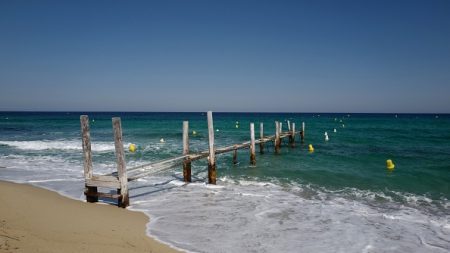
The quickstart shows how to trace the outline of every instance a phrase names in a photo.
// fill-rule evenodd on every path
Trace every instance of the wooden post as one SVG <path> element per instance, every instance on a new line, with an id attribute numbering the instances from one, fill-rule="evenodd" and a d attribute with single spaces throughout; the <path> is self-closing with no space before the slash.
<path id="1" fill-rule="evenodd" d="M 208 170 L 208 182 L 211 184 L 216 184 L 216 166 L 215 159 L 214 138 L 214 131 L 213 122 L 212 111 L 208 111 L 207 114 L 208 129 L 209 143 L 209 149 Z"/>
<path id="2" fill-rule="evenodd" d="M 234 165 L 238 164 L 237 157 L 237 152 L 238 148 L 237 150 L 237 145 L 234 145 L 233 158 L 233 163 Z"/>
<path id="3" fill-rule="evenodd" d="M 287 121 L 288 131 L 291 131 L 291 125 L 289 120 Z"/>
<path id="4" fill-rule="evenodd" d="M 255 138 L 254 127 L 254 123 L 250 123 L 250 135 L 251 139 L 250 150 L 250 161 L 251 165 L 256 165 L 255 145 Z"/>
<path id="5" fill-rule="evenodd" d="M 282 122 L 279 122 L 279 133 L 281 136 L 282 130 Z"/>
<path id="6" fill-rule="evenodd" d="M 295 123 L 292 123 L 292 128 L 291 135 L 290 139 L 291 137 L 291 147 L 295 147 L 295 138 L 296 132 L 295 127 Z"/>
<path id="7" fill-rule="evenodd" d="M 260 150 L 260 154 L 264 154 L 264 142 L 262 142 L 262 141 L 264 137 L 263 123 L 261 121 L 260 126 L 260 138 L 261 142 L 259 144 Z"/>
<path id="8" fill-rule="evenodd" d="M 129 204 L 129 200 L 128 187 L 127 185 L 128 181 L 126 167 L 125 157 L 123 144 L 122 140 L 122 136 L 121 119 L 117 117 L 112 118 L 112 122 L 114 134 L 115 150 L 117 161 L 117 168 L 120 185 L 120 189 L 117 190 L 117 193 L 122 195 L 121 200 L 119 197 L 118 206 L 126 208 Z"/>
<path id="9" fill-rule="evenodd" d="M 187 121 L 183 121 L 183 155 L 188 155 L 189 153 L 189 122 Z M 183 174 L 184 182 L 191 182 L 191 162 L 188 156 L 184 159 L 183 166 Z"/>
<path id="10" fill-rule="evenodd" d="M 302 130 L 300 134 L 301 139 L 301 143 L 304 143 L 305 129 L 305 122 L 302 122 Z"/>
<path id="11" fill-rule="evenodd" d="M 276 121 L 275 124 L 276 128 L 275 135 L 275 144 L 274 146 L 275 152 L 277 155 L 280 151 L 280 122 Z"/>
<path id="12" fill-rule="evenodd" d="M 91 147 L 90 134 L 89 119 L 87 115 L 81 115 L 80 120 L 82 136 L 82 144 L 84 160 L 84 173 L 85 181 L 92 178 L 93 174 L 92 157 Z M 97 193 L 97 187 L 93 187 L 85 185 L 85 193 Z M 94 196 L 86 195 L 86 202 L 98 202 L 98 197 Z"/>

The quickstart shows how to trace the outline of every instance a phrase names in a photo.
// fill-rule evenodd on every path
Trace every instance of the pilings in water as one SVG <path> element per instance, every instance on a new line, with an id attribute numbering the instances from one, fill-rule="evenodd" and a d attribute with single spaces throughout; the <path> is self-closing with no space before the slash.
<path id="1" fill-rule="evenodd" d="M 128 187 L 127 184 L 128 181 L 127 176 L 125 159 L 124 150 L 122 139 L 122 135 L 121 120 L 119 117 L 113 117 L 112 121 L 114 132 L 115 151 L 116 155 L 117 163 L 117 168 L 120 185 L 120 188 L 117 189 L 117 194 L 123 195 L 119 199 L 118 206 L 125 207 L 129 205 Z"/>
<path id="2" fill-rule="evenodd" d="M 274 149 L 276 154 L 279 154 L 280 152 L 281 143 L 280 134 L 281 126 L 280 122 L 276 121 L 275 124 L 275 136 Z"/>
<path id="3" fill-rule="evenodd" d="M 260 139 L 262 140 L 264 137 L 264 131 L 263 124 L 261 121 L 260 126 Z M 260 150 L 260 154 L 264 154 L 264 142 L 261 141 L 259 144 Z"/>
<path id="4" fill-rule="evenodd" d="M 188 155 L 189 153 L 189 122 L 187 121 L 183 121 L 183 155 Z M 191 162 L 189 157 L 185 157 L 183 163 L 183 174 L 184 182 L 191 182 Z"/>
<path id="5" fill-rule="evenodd" d="M 215 158 L 214 137 L 214 131 L 213 122 L 212 111 L 208 111 L 207 113 L 208 131 L 209 148 L 208 167 L 208 182 L 211 184 L 216 184 L 216 162 Z"/>
<path id="6" fill-rule="evenodd" d="M 301 141 L 301 143 L 304 143 L 305 133 L 305 122 L 302 122 L 302 129 L 300 133 Z"/>
<path id="7" fill-rule="evenodd" d="M 250 151 L 250 164 L 252 165 L 256 165 L 256 161 L 255 146 L 255 138 L 254 127 L 254 123 L 250 123 L 250 134 L 251 138 Z"/>
<path id="8" fill-rule="evenodd" d="M 282 123 L 278 121 L 275 122 L 275 135 L 271 136 L 264 136 L 264 128 L 263 123 L 260 123 L 260 138 L 256 141 L 254 122 L 250 123 L 250 141 L 225 147 L 216 148 L 214 141 L 214 132 L 212 111 L 207 111 L 208 133 L 208 151 L 191 154 L 189 144 L 189 121 L 183 121 L 183 150 L 182 156 L 180 156 L 149 164 L 139 166 L 129 169 L 130 177 L 127 172 L 122 135 L 121 119 L 117 117 L 112 118 L 112 124 L 114 135 L 115 150 L 117 169 L 117 174 L 113 173 L 105 175 L 95 175 L 93 171 L 90 135 L 89 119 L 87 115 L 81 115 L 80 120 L 84 161 L 85 193 L 87 202 L 98 202 L 99 198 L 104 198 L 117 199 L 119 207 L 125 207 L 129 205 L 129 197 L 128 182 L 151 174 L 152 170 L 157 171 L 173 167 L 176 164 L 183 163 L 183 178 L 185 182 L 191 182 L 191 162 L 201 159 L 208 158 L 208 183 L 212 184 L 216 184 L 216 154 L 220 154 L 228 152 L 233 152 L 233 163 L 238 164 L 237 155 L 238 149 L 249 148 L 250 164 L 256 166 L 256 144 L 260 145 L 260 153 L 263 154 L 266 142 L 274 141 L 274 149 L 276 154 L 280 154 L 281 140 L 289 136 L 290 147 L 294 147 L 296 134 L 295 123 L 287 122 L 289 132 L 282 133 Z M 98 187 L 105 188 L 115 189 L 117 193 L 106 193 L 98 192 Z M 303 121 L 300 136 L 303 144 L 305 133 L 305 124 Z M 150 169 L 143 169 L 146 167 Z"/>
<path id="9" fill-rule="evenodd" d="M 234 145 L 233 156 L 233 163 L 234 165 L 238 164 L 237 156 L 237 152 L 238 148 L 237 145 Z"/>
<path id="10" fill-rule="evenodd" d="M 295 127 L 295 123 L 292 123 L 292 127 L 291 127 L 289 132 L 290 134 L 289 138 L 289 142 L 292 148 L 295 147 L 295 134 L 296 136 Z"/>

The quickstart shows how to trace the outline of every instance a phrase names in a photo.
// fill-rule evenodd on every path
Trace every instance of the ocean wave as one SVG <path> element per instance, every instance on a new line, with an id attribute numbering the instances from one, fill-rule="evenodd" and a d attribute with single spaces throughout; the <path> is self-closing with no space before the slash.
<path id="1" fill-rule="evenodd" d="M 82 144 L 80 140 L 38 140 L 34 141 L 0 141 L 0 145 L 4 145 L 12 147 L 16 149 L 25 150 L 37 151 L 46 150 L 82 150 Z M 97 152 L 114 151 L 114 142 L 93 142 L 91 145 L 91 150 Z M 123 146 L 128 147 L 129 143 Z"/>

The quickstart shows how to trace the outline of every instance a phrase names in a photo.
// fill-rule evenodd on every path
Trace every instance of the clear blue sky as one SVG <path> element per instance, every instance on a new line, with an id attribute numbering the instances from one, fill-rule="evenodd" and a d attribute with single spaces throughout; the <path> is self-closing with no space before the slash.
<path id="1" fill-rule="evenodd" d="M 450 113 L 450 0 L 330 1 L 190 1 L 186 0 L 176 1 L 38 1 L 0 0 L 0 110 L 188 111 L 277 111 L 300 112 L 415 112 Z"/>

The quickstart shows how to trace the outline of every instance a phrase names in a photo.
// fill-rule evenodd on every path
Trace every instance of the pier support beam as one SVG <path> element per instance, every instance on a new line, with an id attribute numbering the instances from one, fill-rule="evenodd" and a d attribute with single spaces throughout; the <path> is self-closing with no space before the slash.
<path id="1" fill-rule="evenodd" d="M 117 190 L 117 193 L 122 195 L 122 198 L 119 197 L 118 206 L 123 207 L 127 207 L 129 204 L 129 196 L 127 183 L 128 183 L 124 150 L 123 145 L 122 137 L 121 118 L 117 117 L 112 118 L 112 122 L 114 134 L 115 150 L 117 162 L 117 168 L 120 185 L 120 189 Z"/>
<path id="2" fill-rule="evenodd" d="M 300 132 L 301 142 L 302 143 L 304 143 L 305 131 L 305 122 L 302 122 L 302 131 Z"/>
<path id="3" fill-rule="evenodd" d="M 260 126 L 260 138 L 261 142 L 259 143 L 260 153 L 260 154 L 264 154 L 264 142 L 262 142 L 262 141 L 264 137 L 263 123 L 261 121 Z"/>
<path id="4" fill-rule="evenodd" d="M 237 149 L 238 151 L 237 145 L 234 145 L 233 156 L 233 163 L 234 165 L 238 164 L 237 155 Z"/>
<path id="5" fill-rule="evenodd" d="M 275 152 L 277 155 L 280 151 L 281 141 L 280 136 L 280 132 L 281 126 L 280 122 L 276 121 L 275 124 L 275 129 L 276 127 L 275 134 L 275 145 L 274 145 Z"/>
<path id="6" fill-rule="evenodd" d="M 84 172 L 85 182 L 92 178 L 93 174 L 92 157 L 91 147 L 90 134 L 89 119 L 87 115 L 81 115 L 80 120 L 82 136 L 82 145 L 84 160 Z M 98 196 L 93 196 L 97 191 L 97 187 L 91 186 L 87 186 L 85 183 L 86 202 L 98 202 Z"/>
<path id="7" fill-rule="evenodd" d="M 295 137 L 296 133 L 295 128 L 295 123 L 292 123 L 291 134 L 289 138 L 290 143 L 291 145 L 291 147 L 295 147 Z"/>
<path id="8" fill-rule="evenodd" d="M 212 184 L 216 184 L 216 163 L 215 158 L 214 137 L 214 131 L 213 122 L 212 111 L 208 111 L 207 114 L 208 129 L 209 143 L 209 147 L 208 168 L 208 183 Z"/>
<path id="9" fill-rule="evenodd" d="M 251 139 L 250 150 L 250 164 L 252 165 L 256 165 L 256 161 L 255 146 L 255 138 L 254 123 L 250 123 L 250 135 Z"/>
<path id="10" fill-rule="evenodd" d="M 189 153 L 189 122 L 187 121 L 183 121 L 183 155 L 188 155 Z M 185 157 L 183 163 L 183 174 L 184 182 L 191 182 L 191 161 L 189 157 Z"/>

